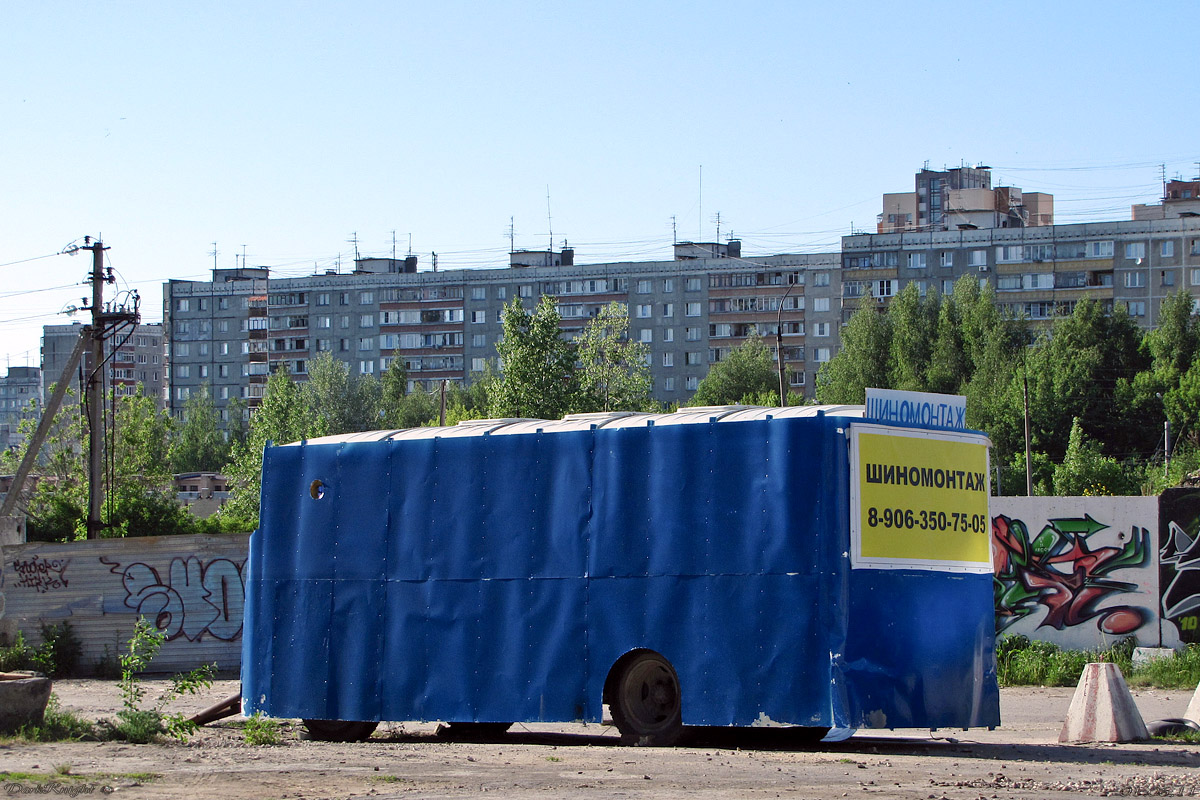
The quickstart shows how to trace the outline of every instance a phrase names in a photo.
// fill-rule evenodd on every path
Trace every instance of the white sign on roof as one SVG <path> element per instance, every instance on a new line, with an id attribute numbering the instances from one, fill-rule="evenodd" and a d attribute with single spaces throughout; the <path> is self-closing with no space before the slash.
<path id="1" fill-rule="evenodd" d="M 954 430 L 965 430 L 965 396 L 869 388 L 866 391 L 866 404 L 864 418 L 871 421 L 930 427 Z"/>

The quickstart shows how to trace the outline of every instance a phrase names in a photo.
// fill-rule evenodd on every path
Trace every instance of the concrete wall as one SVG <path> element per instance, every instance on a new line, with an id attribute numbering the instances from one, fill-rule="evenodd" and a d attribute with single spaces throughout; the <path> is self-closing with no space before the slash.
<path id="1" fill-rule="evenodd" d="M 1159 552 L 1159 578 L 1164 636 L 1169 632 L 1183 642 L 1200 644 L 1200 542 L 1200 488 L 1180 489 L 1168 489 L 1161 497 L 1159 520 L 1160 541 Z"/>
<path id="2" fill-rule="evenodd" d="M 995 497 L 990 504 L 993 521 L 993 554 L 996 571 L 996 629 L 1003 634 L 1021 634 L 1075 649 L 1104 647 L 1132 634 L 1142 646 L 1176 646 L 1182 643 L 1176 626 L 1161 620 L 1159 497 Z"/>
<path id="3" fill-rule="evenodd" d="M 113 654 L 127 643 L 138 615 L 145 616 L 168 636 L 151 670 L 174 671 L 214 662 L 223 670 L 236 670 L 240 665 L 244 592 L 242 572 L 247 557 L 248 535 L 146 537 L 100 540 L 62 544 L 30 543 L 0 547 L 0 631 L 11 637 L 19 629 L 36 642 L 42 623 L 69 621 L 83 644 L 83 665 L 90 667 L 108 651 Z"/>

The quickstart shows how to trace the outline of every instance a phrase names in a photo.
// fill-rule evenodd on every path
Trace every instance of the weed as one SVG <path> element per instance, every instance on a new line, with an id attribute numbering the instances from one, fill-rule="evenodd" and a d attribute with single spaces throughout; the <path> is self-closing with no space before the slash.
<path id="1" fill-rule="evenodd" d="M 146 690 L 137 674 L 147 669 L 166 637 L 143 618 L 139 617 L 128 645 L 128 651 L 119 657 L 121 668 L 120 688 L 124 706 L 116 714 L 117 722 L 108 724 L 110 737 L 134 743 L 149 743 L 164 734 L 183 742 L 196 731 L 197 725 L 181 714 L 165 712 L 164 708 L 169 701 L 184 694 L 192 694 L 211 685 L 216 665 L 206 665 L 187 673 L 174 676 L 171 688 L 162 694 L 150 708 L 142 708 Z"/>
<path id="2" fill-rule="evenodd" d="M 95 726 L 90 722 L 69 711 L 63 710 L 57 697 L 51 694 L 45 710 L 42 724 L 37 726 L 23 726 L 17 733 L 17 737 L 34 742 L 75 741 L 97 738 Z"/>
<path id="3" fill-rule="evenodd" d="M 255 746 L 264 745 L 276 745 L 281 743 L 281 737 L 277 721 L 263 716 L 257 712 L 248 718 L 243 729 L 246 744 Z"/>
<path id="4" fill-rule="evenodd" d="M 562 757 L 552 756 L 547 756 L 546 759 L 549 762 L 553 762 L 557 763 L 562 761 Z"/>
<path id="5" fill-rule="evenodd" d="M 104 644 L 104 653 L 97 660 L 94 665 L 93 672 L 96 677 L 106 679 L 117 679 L 121 677 L 121 666 L 119 658 L 110 648 L 108 644 Z"/>
<path id="6" fill-rule="evenodd" d="M 1072 686 L 1077 684 L 1086 663 L 1107 662 L 1115 663 L 1125 675 L 1131 674 L 1134 639 L 1127 638 L 1109 647 L 1083 651 L 1065 650 L 1052 643 L 1029 639 L 1018 634 L 999 638 L 996 648 L 997 672 L 1001 686 L 1035 685 L 1054 686 Z"/>
<path id="7" fill-rule="evenodd" d="M 1152 737 L 1156 740 L 1168 742 L 1200 743 L 1200 731 L 1188 730 L 1176 734 L 1159 736 Z"/>
<path id="8" fill-rule="evenodd" d="M 1129 684 L 1136 686 L 1150 686 L 1167 689 L 1191 689 L 1200 684 L 1200 645 L 1194 643 L 1168 657 L 1153 659 L 1135 670 L 1130 677 Z"/>
<path id="9" fill-rule="evenodd" d="M 406 781 L 406 779 L 402 777 L 393 775 L 383 775 L 375 777 L 375 780 L 386 783 L 401 783 Z"/>

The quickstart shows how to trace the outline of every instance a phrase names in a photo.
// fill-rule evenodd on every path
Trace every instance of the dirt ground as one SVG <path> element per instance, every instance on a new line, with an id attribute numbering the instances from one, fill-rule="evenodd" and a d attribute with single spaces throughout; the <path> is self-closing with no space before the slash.
<path id="1" fill-rule="evenodd" d="M 368 743 L 336 744 L 301 740 L 297 721 L 284 722 L 281 746 L 250 746 L 244 743 L 241 716 L 206 726 L 186 744 L 133 745 L 109 742 L 30 744 L 8 741 L 0 746 L 0 772 L 34 773 L 38 778 L 7 779 L 0 789 L 7 796 L 50 793 L 83 796 L 115 793 L 130 798 L 379 798 L 469 797 L 495 792 L 511 798 L 676 797 L 749 798 L 1048 798 L 1094 796 L 1200 796 L 1200 745 L 1153 743 L 1116 745 L 1061 745 L 1056 742 L 1073 689 L 1019 689 L 1002 691 L 1002 727 L 994 731 L 915 731 L 862 733 L 841 744 L 810 745 L 778 730 L 696 729 L 684 746 L 660 749 L 619 747 L 615 728 L 595 725 L 521 725 L 485 743 L 450 743 L 435 738 L 435 724 L 383 725 Z M 116 684 L 107 681 L 65 680 L 54 687 L 62 706 L 92 719 L 111 715 L 120 705 Z M 1145 721 L 1182 716 L 1192 693 L 1149 691 L 1134 694 Z M 200 696 L 179 701 L 171 708 L 190 713 L 238 692 L 237 681 L 221 681 Z M 147 681 L 153 693 L 166 683 Z"/>

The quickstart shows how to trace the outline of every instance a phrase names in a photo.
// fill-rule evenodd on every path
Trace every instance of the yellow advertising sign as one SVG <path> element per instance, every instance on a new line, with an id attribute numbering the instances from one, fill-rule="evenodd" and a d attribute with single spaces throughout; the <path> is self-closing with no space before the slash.
<path id="1" fill-rule="evenodd" d="M 852 565 L 856 567 L 933 569 L 978 572 L 991 572 L 990 542 L 988 440 L 981 435 L 858 425 L 851 428 L 851 519 Z"/>

